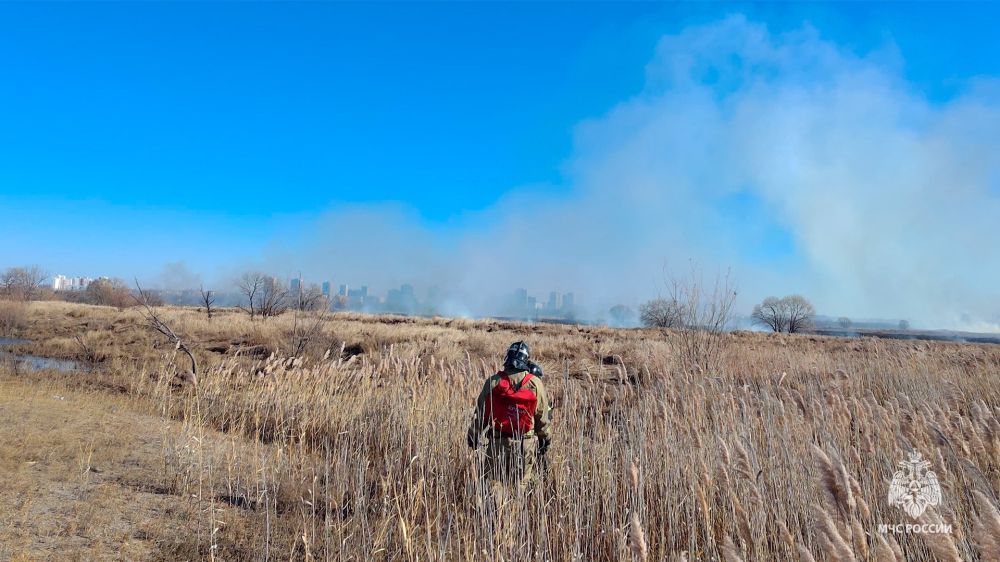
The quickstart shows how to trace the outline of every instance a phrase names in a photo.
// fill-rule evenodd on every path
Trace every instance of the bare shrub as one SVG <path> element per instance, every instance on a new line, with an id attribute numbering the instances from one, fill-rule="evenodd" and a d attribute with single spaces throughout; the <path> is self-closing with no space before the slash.
<path id="1" fill-rule="evenodd" d="M 728 328 L 737 292 L 729 273 L 717 274 L 714 280 L 707 283 L 698 267 L 692 263 L 686 276 L 672 276 L 668 278 L 668 298 L 670 314 L 676 316 L 674 328 L 678 330 L 681 370 L 706 372 L 717 370 L 721 352 L 725 341 L 721 336 Z"/>
<path id="2" fill-rule="evenodd" d="M 311 342 L 321 333 L 326 315 L 328 311 L 324 308 L 317 312 L 311 312 L 295 311 L 292 329 L 289 355 L 292 357 L 297 357 L 301 356 Z"/>
<path id="3" fill-rule="evenodd" d="M 682 312 L 680 304 L 675 300 L 661 297 L 647 302 L 640 305 L 639 312 L 640 321 L 644 326 L 662 328 L 676 328 L 681 326 L 682 320 Z"/>
<path id="4" fill-rule="evenodd" d="M 322 292 L 319 286 L 314 284 L 307 287 L 300 287 L 294 296 L 295 302 L 295 308 L 299 311 L 317 311 L 326 310 L 329 306 L 327 297 Z"/>
<path id="5" fill-rule="evenodd" d="M 101 278 L 90 283 L 85 291 L 85 297 L 87 302 L 97 305 L 114 307 L 121 310 L 135 304 L 135 300 L 132 295 L 128 287 L 120 279 L 113 279 Z"/>
<path id="6" fill-rule="evenodd" d="M 279 279 L 272 277 L 267 277 L 258 292 L 258 302 L 257 307 L 259 315 L 263 317 L 277 316 L 284 312 L 290 305 L 289 293 Z"/>

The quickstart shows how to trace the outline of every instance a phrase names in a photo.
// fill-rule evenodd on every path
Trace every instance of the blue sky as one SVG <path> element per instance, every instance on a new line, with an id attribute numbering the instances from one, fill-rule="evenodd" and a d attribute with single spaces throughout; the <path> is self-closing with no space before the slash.
<path id="1" fill-rule="evenodd" d="M 671 4 L 615 3 L 270 4 L 260 3 L 0 3 L 0 207 L 2 211 L 0 265 L 39 263 L 52 272 L 151 276 L 167 262 L 181 261 L 210 279 L 242 264 L 279 256 L 288 269 L 307 267 L 292 246 L 311 236 L 316 222 L 357 205 L 397 205 L 431 237 L 465 236 L 469 221 L 482 220 L 526 189 L 539 198 L 572 199 L 579 188 L 573 167 L 579 164 L 581 124 L 604 117 L 649 88 L 650 65 L 661 38 L 738 13 L 776 35 L 811 25 L 822 39 L 847 53 L 886 59 L 907 86 L 931 106 L 950 103 L 980 78 L 1000 75 L 1000 44 L 993 37 L 1000 5 L 992 3 Z M 745 253 L 794 268 L 802 258 L 798 233 L 781 220 L 769 220 L 768 204 L 749 191 L 719 197 L 717 212 L 733 220 L 731 228 L 757 233 Z"/>

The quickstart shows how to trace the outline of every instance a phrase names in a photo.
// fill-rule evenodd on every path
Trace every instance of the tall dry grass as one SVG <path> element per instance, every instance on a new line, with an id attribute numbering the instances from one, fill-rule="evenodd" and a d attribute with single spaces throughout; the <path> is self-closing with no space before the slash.
<path id="1" fill-rule="evenodd" d="M 997 498 L 1000 484 L 1000 351 L 988 346 L 745 334 L 722 334 L 715 368 L 687 367 L 672 333 L 462 321 L 333 316 L 301 357 L 284 356 L 292 319 L 250 323 L 236 315 L 204 321 L 193 312 L 175 309 L 162 312 L 179 333 L 204 346 L 229 342 L 221 353 L 202 352 L 198 386 L 179 383 L 176 353 L 151 336 L 137 335 L 142 319 L 127 312 L 104 319 L 122 329 L 99 337 L 110 359 L 100 378 L 167 416 L 186 420 L 190 427 L 191 445 L 166 461 L 182 475 L 176 489 L 197 501 L 203 517 L 177 558 L 344 560 L 908 560 L 997 560 Z M 555 403 L 555 438 L 544 483 L 531 493 L 488 489 L 476 476 L 479 458 L 465 447 L 464 433 L 473 398 L 511 340 L 525 338 L 536 349 Z M 885 501 L 893 471 L 912 449 L 932 461 L 943 488 L 944 504 L 925 513 L 927 520 L 952 524 L 955 533 L 947 536 L 879 535 L 878 524 L 907 522 L 906 515 Z M 206 454 L 197 444 L 203 426 L 245 437 L 250 447 L 228 455 Z M 217 515 L 220 501 L 241 507 L 239 520 Z M 46 325 L 56 334 L 67 328 L 56 312 Z"/>
<path id="2" fill-rule="evenodd" d="M 28 304 L 22 301 L 4 299 L 0 298 L 0 337 L 9 338 L 14 338 L 20 335 L 20 334 L 27 324 L 28 316 Z"/>

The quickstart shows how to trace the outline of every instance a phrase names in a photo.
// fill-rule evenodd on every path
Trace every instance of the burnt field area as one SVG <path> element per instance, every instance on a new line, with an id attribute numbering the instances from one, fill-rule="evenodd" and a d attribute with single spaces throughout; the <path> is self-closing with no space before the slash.
<path id="1" fill-rule="evenodd" d="M 885 339 L 902 340 L 938 341 L 960 343 L 991 344 L 1000 345 L 1000 335 L 971 332 L 940 330 L 904 330 L 882 329 L 864 329 L 817 328 L 810 331 L 814 334 L 824 336 L 847 337 L 851 338 L 862 337 L 873 337 Z"/>
<path id="2" fill-rule="evenodd" d="M 303 313 L 252 321 L 237 310 L 223 310 L 210 319 L 194 308 L 161 307 L 151 310 L 191 351 L 196 368 L 175 341 L 152 329 L 148 310 L 33 301 L 10 353 L 71 360 L 86 367 L 80 370 L 25 369 L 9 361 L 0 365 L 0 414 L 3 418 L 5 485 L 0 491 L 0 559 L 240 560 L 841 560 L 914 561 L 1000 560 L 1000 346 L 949 342 L 755 333 L 722 334 L 454 319 Z M 514 489 L 489 491 L 477 475 L 481 453 L 467 449 L 464 436 L 474 398 L 511 341 L 528 340 L 554 401 L 554 438 L 542 484 L 527 493 Z M 940 484 L 940 501 L 914 518 L 886 499 L 895 473 L 914 450 L 929 462 Z M 886 524 L 950 526 L 951 533 L 915 534 L 878 532 Z"/>

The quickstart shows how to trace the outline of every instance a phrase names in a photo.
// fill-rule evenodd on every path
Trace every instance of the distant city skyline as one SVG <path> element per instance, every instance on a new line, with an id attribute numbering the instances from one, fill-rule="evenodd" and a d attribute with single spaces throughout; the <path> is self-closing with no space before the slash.
<path id="1" fill-rule="evenodd" d="M 335 285 L 329 280 L 314 282 L 300 275 L 283 278 L 273 277 L 279 284 L 287 284 L 289 304 L 294 305 L 294 298 L 299 291 L 317 291 L 325 298 L 330 310 L 346 310 L 371 313 L 393 313 L 411 315 L 456 315 L 454 307 L 445 306 L 449 301 L 439 286 L 427 286 L 422 299 L 419 292 L 413 285 L 406 283 L 397 288 L 388 288 L 383 296 L 375 295 L 366 284 L 352 288 L 347 284 L 340 284 L 336 293 L 329 293 Z M 531 321 L 578 321 L 586 323 L 598 322 L 618 326 L 635 326 L 639 324 L 635 311 L 624 305 L 632 315 L 630 320 L 623 322 L 612 310 L 600 311 L 578 309 L 575 292 L 549 291 L 545 302 L 540 301 L 523 288 L 515 288 L 506 301 L 502 299 L 470 316 L 507 318 Z M 910 324 L 909 319 L 868 317 L 847 318 L 841 315 L 818 314 L 815 321 L 821 329 L 842 328 L 844 320 L 857 329 L 891 329 Z M 95 280 L 115 278 L 101 275 L 95 278 L 55 274 L 46 277 L 42 284 L 56 291 L 82 292 Z M 165 298 L 167 303 L 190 306 L 200 306 L 203 301 L 201 290 L 206 287 L 177 289 L 150 289 L 147 285 L 146 289 Z M 207 288 L 216 296 L 216 306 L 236 306 L 246 300 L 234 284 L 227 288 Z M 738 311 L 734 317 L 738 327 L 751 329 L 747 315 Z M 339 305 L 335 297 L 346 297 Z M 994 321 L 1000 322 L 1000 315 Z M 613 308 L 624 306 L 620 303 Z"/>
<path id="2" fill-rule="evenodd" d="M 443 303 L 441 287 L 430 285 L 423 289 L 423 297 L 419 296 L 416 288 L 410 282 L 386 289 L 381 295 L 371 292 L 368 285 L 353 286 L 346 283 L 340 283 L 335 294 L 331 292 L 334 286 L 333 277 L 313 280 L 298 274 L 293 276 L 275 278 L 278 282 L 287 286 L 290 298 L 305 291 L 318 291 L 329 302 L 331 310 L 338 304 L 334 297 L 345 297 L 344 308 L 355 310 L 368 310 L 376 312 L 392 312 L 421 313 L 430 311 Z M 496 315 L 507 315 L 529 319 L 543 317 L 562 317 L 575 315 L 575 292 L 549 291 L 546 302 L 540 301 L 523 288 L 515 288 L 512 292 L 513 298 L 506 303 L 501 299 L 490 309 L 481 312 Z M 227 287 L 204 286 L 176 287 L 169 289 L 154 289 L 161 292 L 186 296 L 178 302 L 188 300 L 196 303 L 198 290 L 212 290 L 218 295 L 229 295 L 231 300 L 240 298 L 236 280 Z M 83 291 L 95 278 L 54 274 L 45 283 L 55 291 Z"/>

